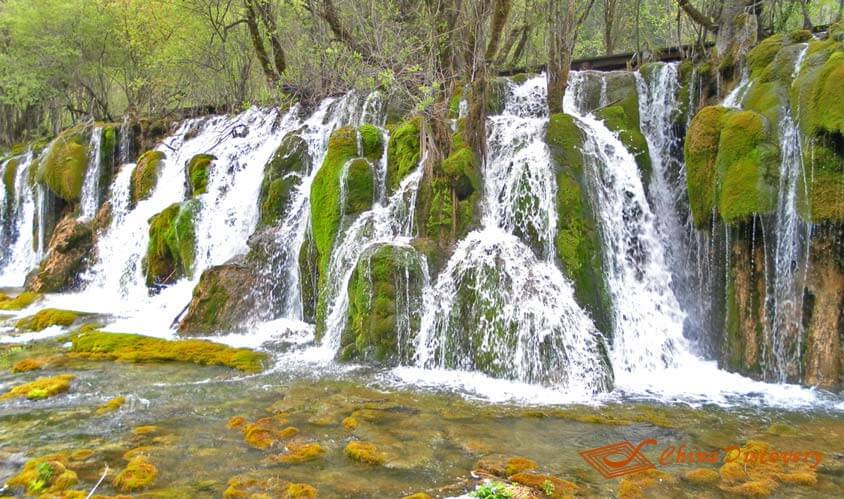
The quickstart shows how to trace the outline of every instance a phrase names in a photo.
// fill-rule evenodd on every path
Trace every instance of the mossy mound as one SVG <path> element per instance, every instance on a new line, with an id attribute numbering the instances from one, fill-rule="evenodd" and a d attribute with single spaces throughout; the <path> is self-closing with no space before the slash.
<path id="1" fill-rule="evenodd" d="M 2 178 L 3 188 L 5 192 L 6 213 L 10 213 L 10 209 L 14 206 L 16 193 L 15 188 L 15 182 L 17 174 L 18 162 L 18 158 L 12 158 L 5 161 L 5 163 L 1 162 L 4 166 L 2 173 Z"/>
<path id="2" fill-rule="evenodd" d="M 272 498 L 290 499 L 295 498 L 317 498 L 317 489 L 309 484 L 288 482 L 280 477 L 263 472 L 238 475 L 228 480 L 226 489 L 223 494 L 224 499 L 249 498 L 255 499 Z"/>
<path id="3" fill-rule="evenodd" d="M 260 216 L 260 224 L 266 226 L 272 225 L 283 218 L 292 193 L 299 187 L 303 176 L 308 174 L 311 168 L 311 162 L 307 143 L 298 135 L 294 133 L 286 136 L 270 161 L 266 166 L 259 196 Z"/>
<path id="4" fill-rule="evenodd" d="M 387 184 L 390 190 L 394 192 L 398 189 L 402 180 L 418 166 L 420 159 L 420 137 L 421 117 L 415 117 L 398 125 L 391 134 L 388 147 L 387 178 Z"/>
<path id="5" fill-rule="evenodd" d="M 557 180 L 557 232 L 555 236 L 555 249 L 564 273 L 573 282 L 577 301 L 588 310 L 599 330 L 606 334 L 610 333 L 612 311 L 611 303 L 604 279 L 600 233 L 587 190 L 588 181 L 585 175 L 582 149 L 585 138 L 582 131 L 571 116 L 563 114 L 555 114 L 550 117 L 545 138 L 550 150 Z"/>
<path id="6" fill-rule="evenodd" d="M 254 270 L 238 259 L 225 264 L 212 267 L 204 271 L 196 287 L 186 313 L 179 325 L 179 333 L 183 335 L 201 335 L 216 334 L 238 330 L 246 320 L 254 309 L 255 301 L 253 290 L 258 278 Z"/>
<path id="7" fill-rule="evenodd" d="M 272 462 L 286 464 L 296 464 L 318 460 L 325 454 L 324 448 L 318 443 L 313 442 L 309 443 L 304 443 L 292 442 L 286 445 L 286 452 L 275 456 L 270 457 Z"/>
<path id="8" fill-rule="evenodd" d="M 130 201 L 133 206 L 139 202 L 148 198 L 152 193 L 157 183 L 159 175 L 165 159 L 165 155 L 162 151 L 153 150 L 146 152 L 139 157 L 136 166 L 132 173 L 130 185 Z"/>
<path id="9" fill-rule="evenodd" d="M 113 360 L 138 363 L 147 362 L 170 362 L 174 361 L 192 363 L 202 365 L 213 365 L 224 366 L 248 372 L 260 372 L 263 368 L 264 354 L 243 348 L 234 348 L 204 340 L 176 340 L 172 341 L 132 334 L 103 332 L 84 327 L 72 337 L 72 355 L 93 360 Z"/>
<path id="10" fill-rule="evenodd" d="M 49 243 L 46 257 L 40 263 L 38 269 L 27 277 L 25 285 L 28 290 L 41 293 L 56 292 L 63 291 L 77 287 L 79 283 L 79 275 L 83 271 L 94 246 L 94 238 L 93 223 L 80 223 L 73 214 L 69 214 L 60 220 L 53 230 Z"/>
<path id="11" fill-rule="evenodd" d="M 170 284 L 183 277 L 190 277 L 193 272 L 193 264 L 195 256 L 195 237 L 194 226 L 196 217 L 201 205 L 199 200 L 194 199 L 183 203 L 175 203 L 150 219 L 148 248 L 143 263 L 147 286 L 153 286 Z"/>
<path id="12" fill-rule="evenodd" d="M 509 481 L 520 484 L 535 490 L 541 493 L 546 497 L 557 499 L 568 498 L 573 496 L 578 488 L 576 484 L 570 481 L 561 479 L 551 476 L 535 473 L 518 473 L 509 477 Z"/>
<path id="13" fill-rule="evenodd" d="M 520 456 L 510 456 L 502 454 L 494 454 L 485 457 L 476 462 L 473 467 L 473 471 L 504 478 L 521 473 L 533 471 L 539 468 L 539 464 L 535 460 Z"/>
<path id="14" fill-rule="evenodd" d="M 187 176 L 188 196 L 197 196 L 205 193 L 207 189 L 210 169 L 213 161 L 217 159 L 215 156 L 208 154 L 198 154 L 189 160 L 185 171 Z"/>
<path id="15" fill-rule="evenodd" d="M 5 485 L 11 488 L 24 488 L 28 495 L 46 497 L 54 497 L 50 494 L 65 497 L 66 490 L 78 483 L 78 478 L 76 473 L 68 468 L 70 462 L 66 456 L 59 454 L 55 454 L 32 459 L 26 462 L 22 471 L 8 480 Z"/>
<path id="16" fill-rule="evenodd" d="M 355 216 L 371 208 L 374 200 L 374 174 L 372 166 L 369 160 L 361 158 L 357 158 L 346 164 L 345 178 L 341 179 L 342 184 L 341 188 L 345 197 L 345 203 L 342 207 L 343 214 L 349 216 Z"/>
<path id="17" fill-rule="evenodd" d="M 776 205 L 779 162 L 778 149 L 772 137 L 771 125 L 765 117 L 753 111 L 728 110 L 720 107 L 706 107 L 695 116 L 687 134 L 685 147 L 690 204 L 696 226 L 700 228 L 707 226 L 713 213 L 717 213 L 727 223 L 739 222 L 757 214 L 766 214 L 772 212 Z"/>
<path id="18" fill-rule="evenodd" d="M 136 456 L 129 461 L 124 469 L 117 474 L 112 481 L 115 488 L 122 492 L 132 492 L 146 488 L 153 484 L 158 474 L 157 467 L 144 456 Z"/>
<path id="19" fill-rule="evenodd" d="M 374 444 L 360 441 L 351 441 L 346 446 L 344 452 L 351 459 L 365 464 L 376 465 L 384 464 L 386 457 Z"/>
<path id="20" fill-rule="evenodd" d="M 5 400 L 15 398 L 27 398 L 31 400 L 42 400 L 66 392 L 70 389 L 71 381 L 76 377 L 72 375 L 67 374 L 48 377 L 42 377 L 30 382 L 15 386 L 1 396 L 0 400 Z"/>
<path id="21" fill-rule="evenodd" d="M 79 318 L 79 314 L 71 311 L 56 309 L 44 309 L 31 316 L 28 316 L 17 321 L 15 327 L 19 329 L 34 331 L 41 331 L 52 326 L 58 326 L 67 327 L 72 325 Z"/>
<path id="22" fill-rule="evenodd" d="M 413 351 L 412 344 L 419 326 L 424 278 L 419 255 L 413 248 L 384 245 L 369 250 L 360 258 L 348 284 L 349 305 L 347 325 L 341 337 L 340 358 L 344 360 L 358 360 L 392 364 L 409 360 Z"/>
<path id="23" fill-rule="evenodd" d="M 79 127 L 74 127 L 63 132 L 52 142 L 44 157 L 40 158 L 37 173 L 39 181 L 45 185 L 58 197 L 69 203 L 79 201 L 88 161 L 88 148 L 83 129 Z"/>
<path id="24" fill-rule="evenodd" d="M 358 128 L 359 140 L 359 154 L 373 162 L 377 162 L 382 158 L 384 151 L 384 135 L 379 127 L 369 124 L 363 124 Z"/>
<path id="25" fill-rule="evenodd" d="M 30 291 L 24 291 L 14 297 L 10 297 L 6 295 L 0 294 L 0 310 L 21 310 L 26 308 L 42 298 L 42 295 L 38 293 Z"/>
<path id="26" fill-rule="evenodd" d="M 817 472 L 809 463 L 794 461 L 784 464 L 786 460 L 767 443 L 758 441 L 749 441 L 740 448 L 736 447 L 726 450 L 723 463 L 718 472 L 720 477 L 719 489 L 730 494 L 750 496 L 767 496 L 779 488 L 781 484 L 813 488 L 817 486 Z"/>

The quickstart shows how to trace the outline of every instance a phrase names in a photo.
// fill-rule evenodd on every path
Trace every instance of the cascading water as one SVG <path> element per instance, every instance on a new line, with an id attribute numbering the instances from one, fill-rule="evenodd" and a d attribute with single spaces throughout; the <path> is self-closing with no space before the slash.
<path id="1" fill-rule="evenodd" d="M 26 275 L 40 262 L 42 246 L 33 240 L 35 235 L 39 233 L 39 228 L 35 226 L 37 206 L 34 189 L 29 182 L 30 168 L 33 164 L 34 154 L 30 151 L 26 155 L 16 158 L 18 162 L 14 178 L 13 203 L 6 203 L 8 208 L 5 214 L 8 225 L 8 231 L 3 241 L 5 249 L 0 255 L 0 286 L 17 287 L 23 285 Z M 3 170 L 9 167 L 8 162 Z"/>
<path id="2" fill-rule="evenodd" d="M 679 76 L 677 63 L 653 65 L 647 80 L 639 70 L 635 73 L 638 95 L 640 122 L 640 128 L 647 141 L 652 167 L 651 181 L 648 191 L 656 224 L 665 252 L 665 262 L 672 271 L 672 286 L 681 307 L 689 316 L 685 324 L 686 335 L 700 342 L 705 341 L 704 324 L 710 312 L 710 300 L 702 299 L 701 288 L 711 289 L 710 273 L 695 273 L 697 256 L 707 251 L 707 245 L 699 246 L 700 241 L 694 228 L 689 206 L 685 165 L 683 161 L 682 138 L 677 133 Z"/>
<path id="3" fill-rule="evenodd" d="M 613 365 L 617 378 L 628 372 L 651 372 L 676 365 L 678 353 L 686 352 L 686 342 L 682 334 L 685 315 L 674 294 L 671 275 L 666 265 L 663 246 L 656 227 L 656 222 L 645 194 L 635 159 L 613 132 L 586 110 L 581 109 L 582 104 L 579 98 L 586 78 L 584 73 L 572 73 L 564 106 L 566 112 L 576 117 L 586 136 L 584 155 L 602 233 L 606 277 L 613 304 L 615 334 L 612 350 Z"/>
<path id="4" fill-rule="evenodd" d="M 417 347 L 417 365 L 426 368 L 444 368 L 479 371 L 499 377 L 555 385 L 569 393 L 590 394 L 608 389 L 613 375 L 605 361 L 603 339 L 587 315 L 576 303 L 571 286 L 553 262 L 553 232 L 556 226 L 555 193 L 550 155 L 544 140 L 544 128 L 547 123 L 544 76 L 538 76 L 509 91 L 504 114 L 489 118 L 490 139 L 488 155 L 484 162 L 484 208 L 483 227 L 471 233 L 459 243 L 448 263 L 433 285 L 425 292 L 424 307 Z M 541 258 L 513 232 L 528 233 L 533 222 L 541 244 Z M 523 203 L 525 196 L 533 197 L 532 201 Z"/>
<path id="5" fill-rule="evenodd" d="M 786 102 L 782 109 L 779 127 L 780 157 L 778 196 L 775 219 L 776 229 L 775 233 L 776 241 L 774 260 L 774 275 L 772 297 L 771 351 L 768 357 L 767 374 L 782 382 L 799 375 L 802 333 L 803 297 L 803 285 L 808 257 L 807 251 L 812 225 L 802 220 L 798 212 L 798 186 L 805 184 L 800 133 L 789 106 Z M 804 43 L 796 59 L 792 73 L 792 80 L 796 79 L 808 48 Z"/>
<path id="6" fill-rule="evenodd" d="M 102 127 L 95 127 L 92 132 L 89 144 L 89 155 L 87 168 L 84 179 L 81 193 L 80 204 L 80 210 L 79 221 L 88 221 L 94 218 L 99 207 L 100 180 L 102 163 L 101 158 L 101 143 L 103 131 Z"/>
<path id="7" fill-rule="evenodd" d="M 129 114 L 125 115 L 119 131 L 119 137 L 118 156 L 119 164 L 125 164 L 133 162 L 132 137 L 133 137 L 132 130 L 132 122 Z"/>

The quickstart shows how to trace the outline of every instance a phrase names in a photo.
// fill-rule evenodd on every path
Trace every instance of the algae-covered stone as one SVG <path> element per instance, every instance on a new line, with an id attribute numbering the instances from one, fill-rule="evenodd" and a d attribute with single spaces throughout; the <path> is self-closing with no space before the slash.
<path id="1" fill-rule="evenodd" d="M 21 310 L 29 306 L 42 298 L 42 295 L 38 293 L 29 291 L 25 291 L 12 298 L 1 293 L 0 294 L 0 310 Z"/>
<path id="2" fill-rule="evenodd" d="M 123 396 L 119 396 L 110 400 L 104 404 L 96 408 L 95 415 L 102 416 L 116 411 L 120 409 L 126 401 L 126 398 Z"/>
<path id="3" fill-rule="evenodd" d="M 631 115 L 628 108 L 620 104 L 616 104 L 596 110 L 596 116 L 604 120 L 605 126 L 617 134 L 619 139 L 625 147 L 634 157 L 638 166 L 643 184 L 647 189 L 652 171 L 650 156 L 646 139 L 639 128 L 638 109 L 635 115 Z"/>
<path id="4" fill-rule="evenodd" d="M 33 315 L 17 320 L 15 328 L 33 331 L 41 331 L 52 326 L 58 326 L 67 327 L 73 324 L 79 316 L 79 314 L 71 311 L 56 309 L 43 309 Z"/>
<path id="5" fill-rule="evenodd" d="M 219 334 L 239 329 L 245 322 L 254 308 L 255 298 L 252 292 L 257 279 L 257 274 L 239 258 L 225 264 L 212 267 L 204 271 L 196 287 L 186 313 L 179 325 L 179 332 L 183 335 L 196 335 Z"/>
<path id="6" fill-rule="evenodd" d="M 185 172 L 187 176 L 188 196 L 196 196 L 206 193 L 210 169 L 213 161 L 217 159 L 215 156 L 208 154 L 198 154 L 189 160 Z"/>
<path id="7" fill-rule="evenodd" d="M 27 461 L 22 471 L 8 480 L 5 485 L 11 488 L 24 488 L 29 496 L 51 497 L 51 493 L 65 498 L 65 491 L 79 481 L 75 472 L 67 468 L 70 463 L 66 456 L 59 454 L 52 454 Z"/>
<path id="8" fill-rule="evenodd" d="M 345 453 L 349 458 L 362 463 L 373 465 L 378 465 L 383 464 L 386 459 L 386 457 L 374 444 L 360 441 L 352 441 L 347 444 L 345 448 Z"/>
<path id="9" fill-rule="evenodd" d="M 67 202 L 75 202 L 79 200 L 88 162 L 88 148 L 85 137 L 84 130 L 80 127 L 74 127 L 63 132 L 51 143 L 44 156 L 40 159 L 38 171 L 38 178 L 57 196 Z"/>
<path id="10" fill-rule="evenodd" d="M 141 155 L 132 173 L 130 185 L 130 201 L 133 206 L 140 201 L 147 199 L 152 193 L 157 183 L 159 175 L 165 159 L 165 155 L 162 151 L 152 150 Z"/>
<path id="11" fill-rule="evenodd" d="M 94 236 L 92 223 L 82 223 L 71 214 L 66 216 L 56 225 L 49 242 L 47 254 L 34 273 L 27 277 L 26 288 L 31 291 L 42 293 L 64 291 L 76 287 L 79 283 L 79 276 L 83 269 L 94 248 Z"/>
<path id="12" fill-rule="evenodd" d="M 397 190 L 402 180 L 418 166 L 420 159 L 420 135 L 421 117 L 415 117 L 395 127 L 391 135 L 388 148 L 387 177 L 387 184 L 392 192 Z"/>
<path id="13" fill-rule="evenodd" d="M 557 185 L 557 232 L 555 238 L 555 249 L 565 275 L 573 282 L 577 301 L 589 311 L 598 329 L 606 334 L 610 334 L 612 312 L 611 303 L 604 279 L 600 234 L 589 196 L 588 185 L 582 154 L 584 135 L 571 116 L 563 114 L 555 114 L 550 117 L 545 138 L 550 150 L 555 170 Z"/>
<path id="14" fill-rule="evenodd" d="M 183 203 L 175 203 L 150 219 L 148 248 L 143 263 L 147 286 L 165 285 L 174 282 L 180 278 L 192 276 L 195 253 L 195 237 L 194 226 L 197 213 L 201 206 L 199 200 L 190 200 Z"/>
<path id="15" fill-rule="evenodd" d="M 347 324 L 341 338 L 340 357 L 345 360 L 360 360 L 387 363 L 397 363 L 410 360 L 413 352 L 412 344 L 419 327 L 424 276 L 420 256 L 413 248 L 384 245 L 369 250 L 361 256 L 350 279 L 348 287 L 349 305 Z"/>
<path id="16" fill-rule="evenodd" d="M 286 136 L 270 161 L 266 166 L 259 196 L 260 220 L 262 225 L 272 225 L 283 218 L 292 194 L 299 186 L 303 177 L 311 170 L 311 161 L 306 141 L 297 134 L 293 133 Z"/>
<path id="17" fill-rule="evenodd" d="M 68 374 L 39 378 L 31 382 L 21 384 L 13 387 L 8 391 L 0 396 L 0 400 L 4 400 L 14 398 L 27 398 L 31 400 L 39 400 L 55 396 L 62 393 L 66 392 L 70 389 L 71 381 L 76 377 Z"/>
<path id="18" fill-rule="evenodd" d="M 158 474 L 157 469 L 145 456 L 136 456 L 127 463 L 126 467 L 117 474 L 112 481 L 114 487 L 123 492 L 131 492 L 143 489 L 149 487 L 155 480 Z"/>
<path id="19" fill-rule="evenodd" d="M 220 365 L 248 372 L 257 372 L 261 370 L 265 355 L 245 348 L 234 348 L 204 340 L 177 340 L 171 341 L 134 334 L 102 332 L 89 327 L 84 327 L 72 337 L 72 355 L 93 360 L 116 360 L 130 362 L 163 362 L 172 361 L 192 363 L 202 365 Z"/>

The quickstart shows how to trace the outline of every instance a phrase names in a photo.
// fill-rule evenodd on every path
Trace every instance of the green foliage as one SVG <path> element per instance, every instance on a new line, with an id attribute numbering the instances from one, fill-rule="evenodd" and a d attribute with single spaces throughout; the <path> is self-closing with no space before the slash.
<path id="1" fill-rule="evenodd" d="M 479 499 L 509 499 L 513 497 L 512 492 L 508 490 L 507 485 L 501 482 L 490 481 L 478 486 L 470 495 Z"/>

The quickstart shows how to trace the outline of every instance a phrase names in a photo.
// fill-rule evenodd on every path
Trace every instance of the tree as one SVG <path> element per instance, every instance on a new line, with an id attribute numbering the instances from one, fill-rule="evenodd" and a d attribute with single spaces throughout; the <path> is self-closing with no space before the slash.
<path id="1" fill-rule="evenodd" d="M 558 113 L 563 111 L 563 100 L 567 85 L 578 30 L 588 15 L 595 0 L 580 2 L 573 0 L 550 0 L 549 4 L 548 27 L 548 60 L 547 69 L 548 105 L 550 113 Z"/>

